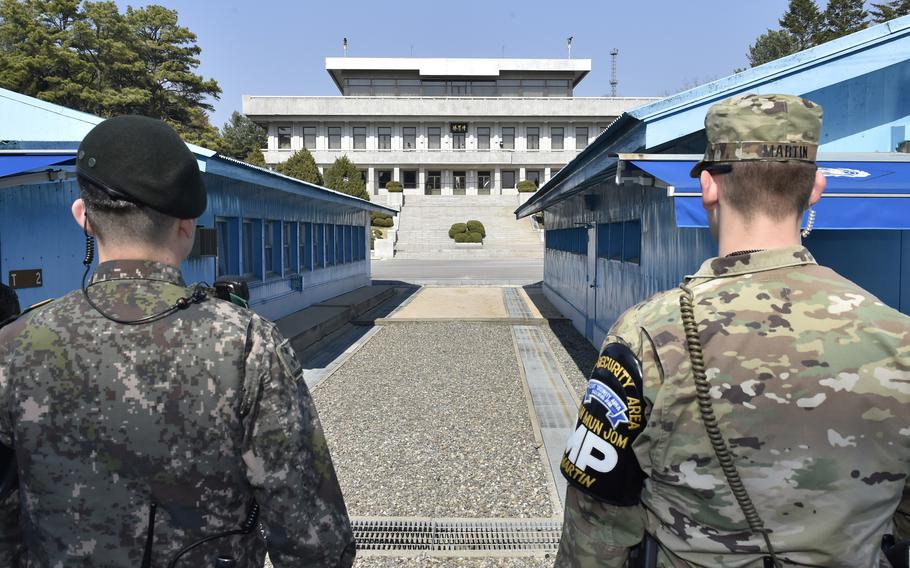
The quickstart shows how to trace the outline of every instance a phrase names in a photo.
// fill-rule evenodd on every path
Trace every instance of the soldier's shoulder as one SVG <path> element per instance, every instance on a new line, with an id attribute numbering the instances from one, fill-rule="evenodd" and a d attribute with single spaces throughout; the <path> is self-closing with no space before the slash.
<path id="1" fill-rule="evenodd" d="M 885 303 L 873 293 L 831 269 L 823 266 L 812 266 L 798 276 L 791 276 L 791 280 L 798 279 L 805 287 L 804 301 L 807 305 L 816 308 L 817 317 L 832 316 L 860 319 L 873 326 L 878 322 L 901 326 L 910 331 L 910 317 Z"/>
<path id="2" fill-rule="evenodd" d="M 620 316 L 619 321 L 634 321 L 637 326 L 645 327 L 669 320 L 675 321 L 679 319 L 679 303 L 680 289 L 672 288 L 655 294 L 630 308 Z"/>
<path id="3" fill-rule="evenodd" d="M 78 292 L 74 291 L 60 298 L 48 298 L 24 308 L 18 316 L 0 329 L 0 342 L 18 334 L 30 326 L 46 325 L 54 321 L 58 314 L 71 314 L 74 300 Z"/>

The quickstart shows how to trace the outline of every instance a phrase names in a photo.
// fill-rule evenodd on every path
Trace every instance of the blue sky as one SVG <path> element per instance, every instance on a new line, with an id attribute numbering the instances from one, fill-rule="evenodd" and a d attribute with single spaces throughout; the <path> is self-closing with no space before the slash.
<path id="1" fill-rule="evenodd" d="M 223 92 L 211 120 L 219 128 L 234 110 L 241 110 L 241 95 L 335 95 L 339 94 L 324 68 L 325 56 L 342 56 L 342 37 L 349 38 L 349 56 L 566 58 L 566 37 L 574 35 L 573 58 L 592 58 L 592 71 L 576 90 L 576 97 L 610 94 L 610 49 L 618 48 L 618 96 L 664 96 L 733 72 L 738 67 L 747 67 L 747 46 L 769 27 L 777 27 L 777 20 L 787 7 L 787 0 L 638 0 L 634 1 L 392 0 L 258 0 L 156 0 L 160 4 L 178 11 L 181 23 L 196 33 L 202 50 L 200 72 L 219 81 Z M 120 7 L 145 5 L 153 2 L 117 0 Z"/>

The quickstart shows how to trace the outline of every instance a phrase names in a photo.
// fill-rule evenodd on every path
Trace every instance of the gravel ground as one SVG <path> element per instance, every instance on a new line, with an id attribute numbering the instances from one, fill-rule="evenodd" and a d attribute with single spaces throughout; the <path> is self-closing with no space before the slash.
<path id="1" fill-rule="evenodd" d="M 532 557 L 520 558 L 449 558 L 431 557 L 415 558 L 385 557 L 375 556 L 358 558 L 354 563 L 354 568 L 427 568 L 434 567 L 447 568 L 451 567 L 470 568 L 552 568 L 555 561 L 555 555 L 549 558 L 536 558 Z"/>
<path id="2" fill-rule="evenodd" d="M 578 395 L 580 399 L 585 392 L 587 381 L 597 359 L 598 351 L 568 321 L 555 321 L 550 323 L 550 327 L 544 328 L 544 334 L 547 338 L 551 349 Z"/>
<path id="3" fill-rule="evenodd" d="M 458 322 L 398 324 L 385 327 L 313 393 L 351 516 L 483 517 L 549 517 L 553 515 L 545 470 L 535 443 L 509 327 Z"/>

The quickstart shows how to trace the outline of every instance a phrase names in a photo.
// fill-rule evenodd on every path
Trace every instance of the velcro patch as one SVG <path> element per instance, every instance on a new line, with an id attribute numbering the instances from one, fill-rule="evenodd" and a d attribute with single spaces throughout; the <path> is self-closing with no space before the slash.
<path id="1" fill-rule="evenodd" d="M 561 463 L 561 470 L 568 482 L 591 496 L 617 506 L 637 505 L 645 477 L 632 450 L 632 444 L 645 424 L 642 391 L 642 374 L 641 365 L 627 344 L 612 342 L 604 346 L 589 380 L 576 425 Z"/>
<path id="2" fill-rule="evenodd" d="M 297 358 L 295 353 L 288 340 L 284 339 L 278 346 L 277 353 L 282 366 L 285 371 L 296 383 L 302 373 L 302 366 Z"/>

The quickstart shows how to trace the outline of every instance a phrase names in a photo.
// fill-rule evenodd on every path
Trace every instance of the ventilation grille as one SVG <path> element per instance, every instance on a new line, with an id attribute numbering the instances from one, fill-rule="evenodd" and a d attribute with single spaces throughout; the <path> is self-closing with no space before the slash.
<path id="1" fill-rule="evenodd" d="M 356 519 L 352 522 L 358 549 L 378 551 L 420 551 L 481 552 L 555 552 L 558 547 L 563 522 L 556 520 L 485 520 L 383 519 Z"/>

